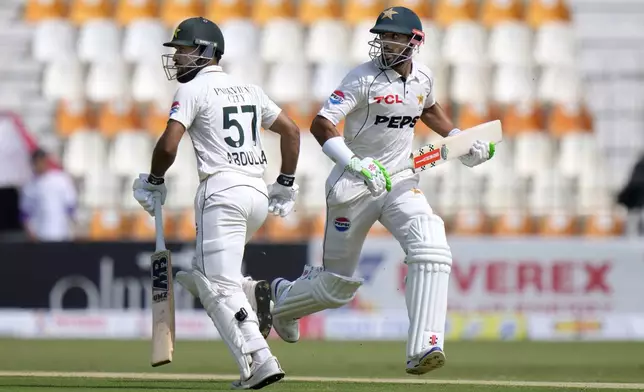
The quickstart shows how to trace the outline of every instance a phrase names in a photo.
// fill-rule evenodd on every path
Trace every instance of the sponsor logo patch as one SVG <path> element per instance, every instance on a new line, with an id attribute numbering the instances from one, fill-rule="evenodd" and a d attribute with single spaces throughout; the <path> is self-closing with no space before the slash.
<path id="1" fill-rule="evenodd" d="M 343 101 L 344 103 L 345 96 L 343 92 L 339 90 L 335 90 L 331 95 L 329 99 L 330 103 L 335 104 L 341 104 Z"/>
<path id="2" fill-rule="evenodd" d="M 337 231 L 342 232 L 343 232 L 347 231 L 350 227 L 351 223 L 349 219 L 345 217 L 339 217 L 334 220 L 334 225 Z"/>
<path id="3" fill-rule="evenodd" d="M 180 108 L 180 104 L 178 101 L 174 101 L 172 104 L 169 115 L 172 115 L 176 113 Z"/>

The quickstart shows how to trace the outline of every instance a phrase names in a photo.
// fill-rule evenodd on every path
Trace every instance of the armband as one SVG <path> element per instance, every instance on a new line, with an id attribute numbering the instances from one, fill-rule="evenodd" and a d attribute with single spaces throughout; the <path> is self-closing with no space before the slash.
<path id="1" fill-rule="evenodd" d="M 343 166 L 343 167 L 347 166 L 355 155 L 348 147 L 344 142 L 343 138 L 339 136 L 328 139 L 323 146 L 323 152 L 335 162 Z"/>

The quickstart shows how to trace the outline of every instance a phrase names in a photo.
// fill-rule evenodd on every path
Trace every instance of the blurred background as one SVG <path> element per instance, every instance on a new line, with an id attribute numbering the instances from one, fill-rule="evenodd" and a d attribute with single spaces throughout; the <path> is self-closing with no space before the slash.
<path id="1" fill-rule="evenodd" d="M 454 257 L 447 339 L 519 340 L 584 339 L 644 339 L 644 247 L 641 236 L 644 231 L 644 3 L 640 0 L 413 0 L 390 2 L 369 0 L 1 0 L 0 5 L 0 46 L 5 60 L 0 62 L 0 256 L 6 276 L 17 277 L 0 285 L 0 335 L 14 337 L 62 337 L 133 338 L 150 336 L 149 256 L 153 251 L 154 222 L 131 197 L 131 183 L 138 174 L 148 172 L 152 148 L 165 126 L 176 83 L 167 81 L 161 64 L 162 46 L 182 19 L 202 15 L 220 24 L 226 39 L 223 70 L 259 85 L 302 127 L 301 159 L 296 178 L 302 187 L 295 212 L 285 219 L 270 217 L 246 250 L 244 269 L 255 278 L 298 277 L 306 263 L 319 265 L 325 215 L 324 180 L 332 165 L 307 129 L 314 115 L 349 70 L 368 58 L 369 29 L 385 6 L 403 5 L 415 10 L 422 19 L 427 39 L 416 58 L 434 70 L 436 97 L 461 129 L 496 118 L 503 122 L 504 137 L 493 160 L 473 169 L 452 162 L 424 173 L 420 186 L 437 214 L 445 219 Z M 404 297 L 404 253 L 380 224 L 375 224 L 363 251 L 358 274 L 366 280 L 355 302 L 343 310 L 323 312 L 303 320 L 303 338 L 404 340 L 407 326 Z M 194 246 L 193 198 L 198 181 L 193 150 L 187 134 L 167 178 L 166 231 L 176 270 L 189 268 Z M 198 302 L 177 286 L 177 337 L 189 339 L 218 338 Z M 262 132 L 269 165 L 265 179 L 272 182 L 280 170 L 279 135 Z M 418 146 L 439 136 L 419 123 L 415 128 Z"/>

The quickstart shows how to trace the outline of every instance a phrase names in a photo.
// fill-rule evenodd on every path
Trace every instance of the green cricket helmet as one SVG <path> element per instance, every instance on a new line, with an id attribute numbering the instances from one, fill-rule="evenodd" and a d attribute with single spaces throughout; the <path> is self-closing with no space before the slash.
<path id="1" fill-rule="evenodd" d="M 378 17 L 374 26 L 369 31 L 377 35 L 375 39 L 369 42 L 370 47 L 370 51 L 369 55 L 379 68 L 386 69 L 391 68 L 412 58 L 415 53 L 419 50 L 419 46 L 424 42 L 424 35 L 420 19 L 415 12 L 406 7 L 396 6 L 384 10 Z M 406 42 L 393 41 L 388 37 L 383 36 L 388 33 L 402 35 L 409 38 Z"/>
<path id="2" fill-rule="evenodd" d="M 216 57 L 220 59 L 224 52 L 224 38 L 221 29 L 213 22 L 205 18 L 199 17 L 194 17 L 182 21 L 175 30 L 171 41 L 164 43 L 163 46 L 176 48 L 183 47 L 195 48 L 191 52 L 185 53 L 166 54 L 162 55 L 164 69 L 169 80 L 177 79 L 180 83 L 185 83 L 189 81 L 203 68 L 209 64 Z"/>

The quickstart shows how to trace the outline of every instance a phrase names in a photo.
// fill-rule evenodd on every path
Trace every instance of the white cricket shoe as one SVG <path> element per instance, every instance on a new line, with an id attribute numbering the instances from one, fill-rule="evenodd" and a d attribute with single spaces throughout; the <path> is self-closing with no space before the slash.
<path id="1" fill-rule="evenodd" d="M 265 280 L 255 281 L 246 276 L 242 282 L 242 288 L 251 306 L 252 310 L 256 312 L 258 319 L 260 332 L 266 340 L 272 327 L 271 300 L 270 284 Z M 192 274 L 184 271 L 177 271 L 175 279 L 180 285 L 190 292 L 193 297 L 199 298 L 199 293 Z"/>
<path id="2" fill-rule="evenodd" d="M 300 337 L 299 326 L 299 320 L 295 319 L 285 319 L 277 317 L 273 317 L 273 327 L 279 336 L 285 341 L 290 343 L 294 343 L 298 341 Z M 274 304 L 278 304 L 280 298 L 287 293 L 291 286 L 292 282 L 282 278 L 277 278 L 271 282 L 271 292 Z"/>
<path id="3" fill-rule="evenodd" d="M 406 366 L 406 373 L 414 375 L 421 375 L 444 366 L 446 359 L 445 353 L 443 351 L 440 347 L 433 347 L 428 349 L 417 356 L 408 360 Z"/>
<path id="4" fill-rule="evenodd" d="M 251 376 L 246 380 L 239 380 L 232 383 L 232 389 L 240 390 L 247 389 L 259 389 L 279 381 L 284 378 L 285 374 L 280 365 L 276 357 L 272 356 L 262 363 L 257 366 L 254 362 L 251 366 Z"/>

